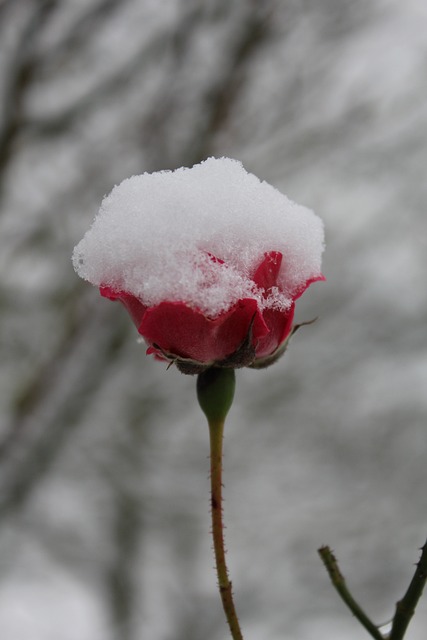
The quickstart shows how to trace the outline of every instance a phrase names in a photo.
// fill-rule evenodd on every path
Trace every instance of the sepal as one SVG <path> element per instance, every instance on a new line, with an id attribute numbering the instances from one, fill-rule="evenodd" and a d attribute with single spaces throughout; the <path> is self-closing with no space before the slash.
<path id="1" fill-rule="evenodd" d="M 291 331 L 285 341 L 271 354 L 267 356 L 260 358 L 255 359 L 252 363 L 247 366 L 253 369 L 263 369 L 268 367 L 277 362 L 284 354 L 292 337 L 301 326 L 309 325 L 314 323 L 317 319 L 317 317 L 309 321 L 304 322 L 294 325 L 291 330 Z"/>

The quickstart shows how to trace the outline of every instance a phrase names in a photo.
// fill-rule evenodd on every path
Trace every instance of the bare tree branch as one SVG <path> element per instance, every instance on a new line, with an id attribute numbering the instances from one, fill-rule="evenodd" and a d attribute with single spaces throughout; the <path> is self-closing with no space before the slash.
<path id="1" fill-rule="evenodd" d="M 100 24 L 108 18 L 114 17 L 114 13 L 123 9 L 123 8 L 130 0 L 99 0 L 98 2 L 90 6 L 87 11 L 81 14 L 70 27 L 68 31 L 55 45 L 50 45 L 48 53 L 39 54 L 38 65 L 43 67 L 43 73 L 45 73 L 52 67 L 56 67 L 58 59 L 62 59 L 75 53 L 78 48 L 86 43 L 89 39 L 95 28 L 99 28 Z"/>
<path id="2" fill-rule="evenodd" d="M 70 343 L 61 346 L 59 351 L 49 365 L 39 389 L 35 389 L 37 382 L 29 391 L 28 403 L 32 410 L 28 413 L 18 415 L 20 422 L 15 425 L 22 437 L 4 443 L 7 447 L 4 451 L 1 472 L 2 495 L 0 501 L 0 519 L 23 505 L 38 483 L 44 476 L 67 438 L 80 426 L 82 415 L 95 390 L 99 387 L 103 378 L 115 364 L 126 342 L 127 332 L 123 330 L 122 325 L 106 321 L 111 315 L 110 307 L 100 304 L 81 325 L 69 335 Z"/>
<path id="3" fill-rule="evenodd" d="M 194 138 L 193 148 L 191 154 L 195 163 L 204 159 L 210 152 L 210 147 L 213 136 L 224 127 L 242 88 L 246 70 L 252 58 L 270 33 L 270 21 L 273 15 L 268 2 L 261 6 L 254 2 L 254 10 L 250 11 L 230 53 L 227 70 L 216 85 L 212 85 L 202 99 L 202 113 L 206 114 L 202 128 Z"/>
<path id="4" fill-rule="evenodd" d="M 34 4 L 34 11 L 30 16 L 18 42 L 13 55 L 13 62 L 10 66 L 6 80 L 2 109 L 4 118 L 0 124 L 0 179 L 10 158 L 15 139 L 22 125 L 23 107 L 25 96 L 36 72 L 38 64 L 34 56 L 34 47 L 36 38 L 42 26 L 46 23 L 57 6 L 57 0 L 41 0 Z"/>

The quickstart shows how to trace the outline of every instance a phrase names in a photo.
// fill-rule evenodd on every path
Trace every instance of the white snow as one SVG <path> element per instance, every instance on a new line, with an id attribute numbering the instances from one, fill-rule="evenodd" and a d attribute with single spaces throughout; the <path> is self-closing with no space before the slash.
<path id="1" fill-rule="evenodd" d="M 248 297 L 257 299 L 262 308 L 268 307 L 284 309 L 289 308 L 292 294 L 309 279 L 319 275 L 324 244 L 323 223 L 312 211 L 291 201 L 272 186 L 246 171 L 240 162 L 227 158 L 210 158 L 194 167 L 134 176 L 125 180 L 105 198 L 91 228 L 74 250 L 73 263 L 78 274 L 95 285 L 109 286 L 115 290 L 133 294 L 149 306 L 165 301 L 182 301 L 212 317 L 228 309 L 239 299 Z M 251 278 L 266 252 L 277 251 L 284 255 L 278 283 L 281 291 L 275 288 L 266 299 Z"/>

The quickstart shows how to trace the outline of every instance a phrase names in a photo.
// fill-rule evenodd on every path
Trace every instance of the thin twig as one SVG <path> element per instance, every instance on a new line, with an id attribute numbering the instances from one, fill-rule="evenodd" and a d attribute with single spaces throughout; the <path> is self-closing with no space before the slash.
<path id="1" fill-rule="evenodd" d="M 422 548 L 421 556 L 416 568 L 414 575 L 406 592 L 402 599 L 396 605 L 396 609 L 389 640 L 402 640 L 405 634 L 406 630 L 413 615 L 418 602 L 422 594 L 427 578 L 427 541 Z"/>
<path id="2" fill-rule="evenodd" d="M 332 552 L 328 546 L 322 546 L 318 551 L 319 554 L 327 570 L 333 585 L 341 598 L 364 628 L 366 629 L 375 640 L 384 640 L 384 636 L 380 632 L 378 628 L 370 619 L 354 599 L 348 590 L 343 576 L 340 570 L 336 559 Z"/>

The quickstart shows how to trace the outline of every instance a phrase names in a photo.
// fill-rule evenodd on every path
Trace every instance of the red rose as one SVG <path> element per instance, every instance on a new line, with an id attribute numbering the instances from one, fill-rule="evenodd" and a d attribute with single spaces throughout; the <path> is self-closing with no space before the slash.
<path id="1" fill-rule="evenodd" d="M 246 366 L 260 368 L 273 362 L 282 354 L 292 332 L 295 302 L 312 282 L 325 279 L 321 274 L 308 280 L 293 294 L 290 306 L 285 310 L 270 308 L 261 309 L 256 299 L 246 298 L 239 300 L 229 309 L 216 317 L 212 318 L 193 308 L 184 302 L 165 301 L 153 306 L 146 306 L 142 300 L 124 291 L 115 291 L 109 287 L 100 287 L 101 295 L 112 300 L 119 300 L 129 312 L 140 334 L 148 345 L 147 354 L 154 354 L 158 359 L 174 362 L 182 372 L 192 374 L 199 373 L 211 366 L 230 367 L 236 368 Z M 264 298 L 268 298 L 271 288 L 278 289 L 278 277 L 283 257 L 281 252 L 273 251 L 265 254 L 263 259 L 254 272 L 252 279 Z"/>
<path id="2" fill-rule="evenodd" d="M 194 167 L 134 176 L 117 185 L 104 200 L 92 225 L 73 251 L 73 265 L 80 276 L 100 288 L 102 295 L 125 305 L 148 346 L 148 353 L 160 359 L 175 363 L 183 373 L 198 373 L 212 366 L 234 368 L 248 366 L 258 368 L 268 365 L 283 353 L 294 330 L 293 323 L 295 301 L 313 281 L 321 280 L 321 257 L 324 246 L 323 222 L 310 210 L 292 201 L 272 186 L 246 171 L 240 162 L 227 158 L 210 158 Z"/>

